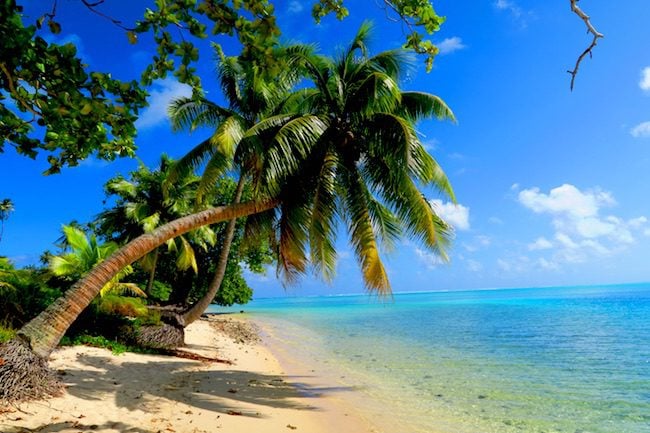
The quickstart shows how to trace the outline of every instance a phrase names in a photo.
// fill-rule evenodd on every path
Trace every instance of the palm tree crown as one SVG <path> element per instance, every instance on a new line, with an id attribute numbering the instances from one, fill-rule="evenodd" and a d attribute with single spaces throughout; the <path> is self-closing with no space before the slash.
<path id="1" fill-rule="evenodd" d="M 409 56 L 403 50 L 390 50 L 369 57 L 367 46 L 371 26 L 365 22 L 347 49 L 336 60 L 306 52 L 301 59 L 315 87 L 299 90 L 290 96 L 286 105 L 287 112 L 263 120 L 249 131 L 249 135 L 275 130 L 275 136 L 266 153 L 267 174 L 266 183 L 273 193 L 280 194 L 282 201 L 278 225 L 280 270 L 288 280 L 305 271 L 309 262 L 329 280 L 334 275 L 336 259 L 335 237 L 339 220 L 346 224 L 367 288 L 382 294 L 390 293 L 390 285 L 379 254 L 379 240 L 389 247 L 395 239 L 403 233 L 415 238 L 444 258 L 450 232 L 449 226 L 436 214 L 418 186 L 432 186 L 451 200 L 455 200 L 453 191 L 445 174 L 420 141 L 415 128 L 416 122 L 424 118 L 454 119 L 453 113 L 440 98 L 429 93 L 402 91 L 397 82 L 408 64 Z M 271 176 L 279 171 L 273 168 L 279 163 L 294 167 L 287 176 Z"/>

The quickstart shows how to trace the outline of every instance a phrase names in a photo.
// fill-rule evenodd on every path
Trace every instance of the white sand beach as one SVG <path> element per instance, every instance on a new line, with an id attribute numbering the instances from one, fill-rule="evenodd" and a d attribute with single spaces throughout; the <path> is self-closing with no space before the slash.
<path id="1" fill-rule="evenodd" d="M 126 353 L 114 356 L 109 350 L 80 346 L 59 348 L 52 354 L 50 366 L 59 372 L 67 387 L 65 394 L 52 400 L 27 403 L 0 414 L 0 431 L 4 433 L 41 432 L 45 433 L 116 432 L 161 433 L 247 432 L 366 433 L 377 431 L 350 407 L 346 407 L 340 397 L 351 390 L 322 383 L 318 376 L 300 377 L 287 372 L 264 344 L 238 342 L 215 329 L 207 320 L 200 320 L 187 328 L 185 350 L 208 357 L 230 360 L 232 364 L 218 362 L 198 361 L 168 356 Z"/>

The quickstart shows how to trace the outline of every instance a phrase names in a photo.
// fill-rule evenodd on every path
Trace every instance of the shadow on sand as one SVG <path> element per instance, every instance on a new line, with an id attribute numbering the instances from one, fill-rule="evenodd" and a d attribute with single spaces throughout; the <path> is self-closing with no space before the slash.
<path id="1" fill-rule="evenodd" d="M 138 410 L 153 414 L 164 399 L 176 403 L 184 404 L 186 413 L 209 411 L 218 415 L 227 415 L 263 418 L 263 414 L 250 408 L 249 404 L 272 408 L 287 408 L 305 410 L 319 410 L 305 401 L 329 393 L 352 390 L 347 387 L 319 387 L 302 381 L 306 377 L 267 375 L 245 371 L 213 369 L 213 363 L 175 359 L 163 360 L 152 358 L 150 362 L 129 362 L 115 363 L 116 357 L 109 354 L 95 353 L 78 356 L 78 360 L 84 367 L 59 370 L 67 387 L 67 393 L 81 399 L 103 401 L 114 398 L 116 406 L 131 411 Z M 140 425 L 129 425 L 123 420 L 106 421 L 103 425 L 93 425 L 86 421 L 83 416 L 74 416 L 72 420 L 53 422 L 33 429 L 0 423 L 0 430 L 7 433 L 19 433 L 38 432 L 47 433 L 80 431 L 84 432 L 108 430 L 133 433 L 156 433 L 160 430 L 149 430 Z M 175 414 L 164 414 L 171 417 Z"/>

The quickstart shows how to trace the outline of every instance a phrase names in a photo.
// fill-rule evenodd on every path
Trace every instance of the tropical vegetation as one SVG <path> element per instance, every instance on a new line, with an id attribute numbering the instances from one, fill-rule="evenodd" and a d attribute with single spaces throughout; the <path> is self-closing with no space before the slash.
<path id="1" fill-rule="evenodd" d="M 160 316 L 139 310 L 152 295 L 158 303 L 174 297 L 174 282 L 164 277 L 193 269 L 195 278 L 205 270 L 213 275 L 209 284 L 197 279 L 198 285 L 181 297 L 195 303 L 185 311 L 181 324 L 193 321 L 218 294 L 225 303 L 248 300 L 240 264 L 248 256 L 251 269 L 261 269 L 274 257 L 280 274 L 289 284 L 311 269 L 331 280 L 336 264 L 335 240 L 341 226 L 347 228 L 367 289 L 382 295 L 390 294 L 390 283 L 380 255 L 383 248 L 389 249 L 400 235 L 408 235 L 444 258 L 450 228 L 438 217 L 419 189 L 430 185 L 453 201 L 455 196 L 444 173 L 419 140 L 415 123 L 427 118 L 453 119 L 453 114 L 441 99 L 428 93 L 400 90 L 400 80 L 412 61 L 401 48 L 371 56 L 367 44 L 372 26 L 364 23 L 350 45 L 334 59 L 317 53 L 314 47 L 298 45 L 284 48 L 278 46 L 270 2 L 263 1 L 223 3 L 221 12 L 247 10 L 247 18 L 230 24 L 201 2 L 160 2 L 128 36 L 135 43 L 139 33 L 152 32 L 160 54 L 142 75 L 145 84 L 172 71 L 180 81 L 194 85 L 194 96 L 176 102 L 170 112 L 178 130 L 210 125 L 215 131 L 175 165 L 164 156 L 157 171 L 142 166 L 129 178 L 113 178 L 105 187 L 111 204 L 86 231 L 65 226 L 64 252 L 47 255 L 49 269 L 36 270 L 37 292 L 46 294 L 49 281 L 63 293 L 37 316 L 16 322 L 18 336 L 0 347 L 0 384 L 30 382 L 13 390 L 0 385 L 0 399 L 9 400 L 31 396 L 36 388 L 47 394 L 61 389 L 44 361 L 84 310 L 92 326 L 125 329 L 102 322 L 107 314 L 136 329 L 141 325 L 160 324 Z M 44 15 L 35 27 L 24 27 L 18 5 L 8 1 L 0 26 L 16 33 L 8 42 L 15 59 L 2 58 L 2 97 L 14 100 L 14 108 L 0 107 L 1 138 L 32 158 L 39 152 L 49 153 L 50 174 L 93 154 L 104 159 L 133 154 L 134 116 L 146 104 L 142 84 L 120 82 L 100 73 L 87 73 L 70 45 L 49 44 L 35 34 L 45 22 L 54 34 L 61 28 L 53 13 Z M 226 57 L 217 47 L 220 83 L 228 104 L 224 108 L 205 99 L 190 64 L 198 59 L 192 42 L 175 42 L 166 29 L 173 23 L 186 25 L 192 35 L 204 35 L 206 30 L 198 15 L 216 21 L 216 34 L 235 29 L 244 46 L 240 56 Z M 3 290 L 15 294 L 21 274 L 7 261 L 0 276 Z M 313 11 L 317 18 L 333 11 L 342 17 L 347 13 L 340 2 L 318 2 Z M 416 22 L 433 33 L 441 21 L 426 1 L 429 20 Z M 402 20 L 422 15 L 405 6 L 411 2 L 392 3 Z M 70 79 L 53 79 L 48 72 L 53 65 L 73 72 Z M 407 41 L 411 48 L 434 55 L 435 49 L 417 39 Z M 63 93 L 75 86 L 63 106 L 50 105 L 54 93 Z M 45 135 L 36 139 L 33 125 L 23 118 L 30 112 Z M 125 290 L 140 297 L 124 300 Z M 41 71 L 38 79 L 23 71 Z M 179 67 L 170 59 L 180 57 Z M 200 178 L 192 172 L 202 169 Z"/>

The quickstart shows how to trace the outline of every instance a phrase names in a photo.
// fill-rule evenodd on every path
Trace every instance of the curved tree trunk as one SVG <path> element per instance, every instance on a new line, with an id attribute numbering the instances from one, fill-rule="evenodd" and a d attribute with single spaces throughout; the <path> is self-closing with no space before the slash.
<path id="1" fill-rule="evenodd" d="M 123 268 L 148 253 L 168 240 L 199 227 L 261 212 L 271 209 L 278 204 L 277 198 L 260 202 L 249 202 L 213 208 L 175 220 L 163 225 L 151 232 L 138 237 L 124 246 L 90 271 L 87 275 L 72 286 L 62 297 L 58 299 L 45 310 L 19 330 L 18 337 L 27 342 L 34 353 L 45 358 L 52 352 L 68 328 L 97 295 L 102 287 Z"/>
<path id="2" fill-rule="evenodd" d="M 185 327 L 198 319 L 205 311 L 212 302 L 220 288 L 226 271 L 230 250 L 235 232 L 237 219 L 233 218 L 228 223 L 226 229 L 223 243 L 218 260 L 214 276 L 209 286 L 206 294 L 181 315 L 181 324 Z M 240 176 L 232 204 L 235 205 L 240 202 L 244 187 L 245 181 L 245 177 L 241 174 Z"/>

